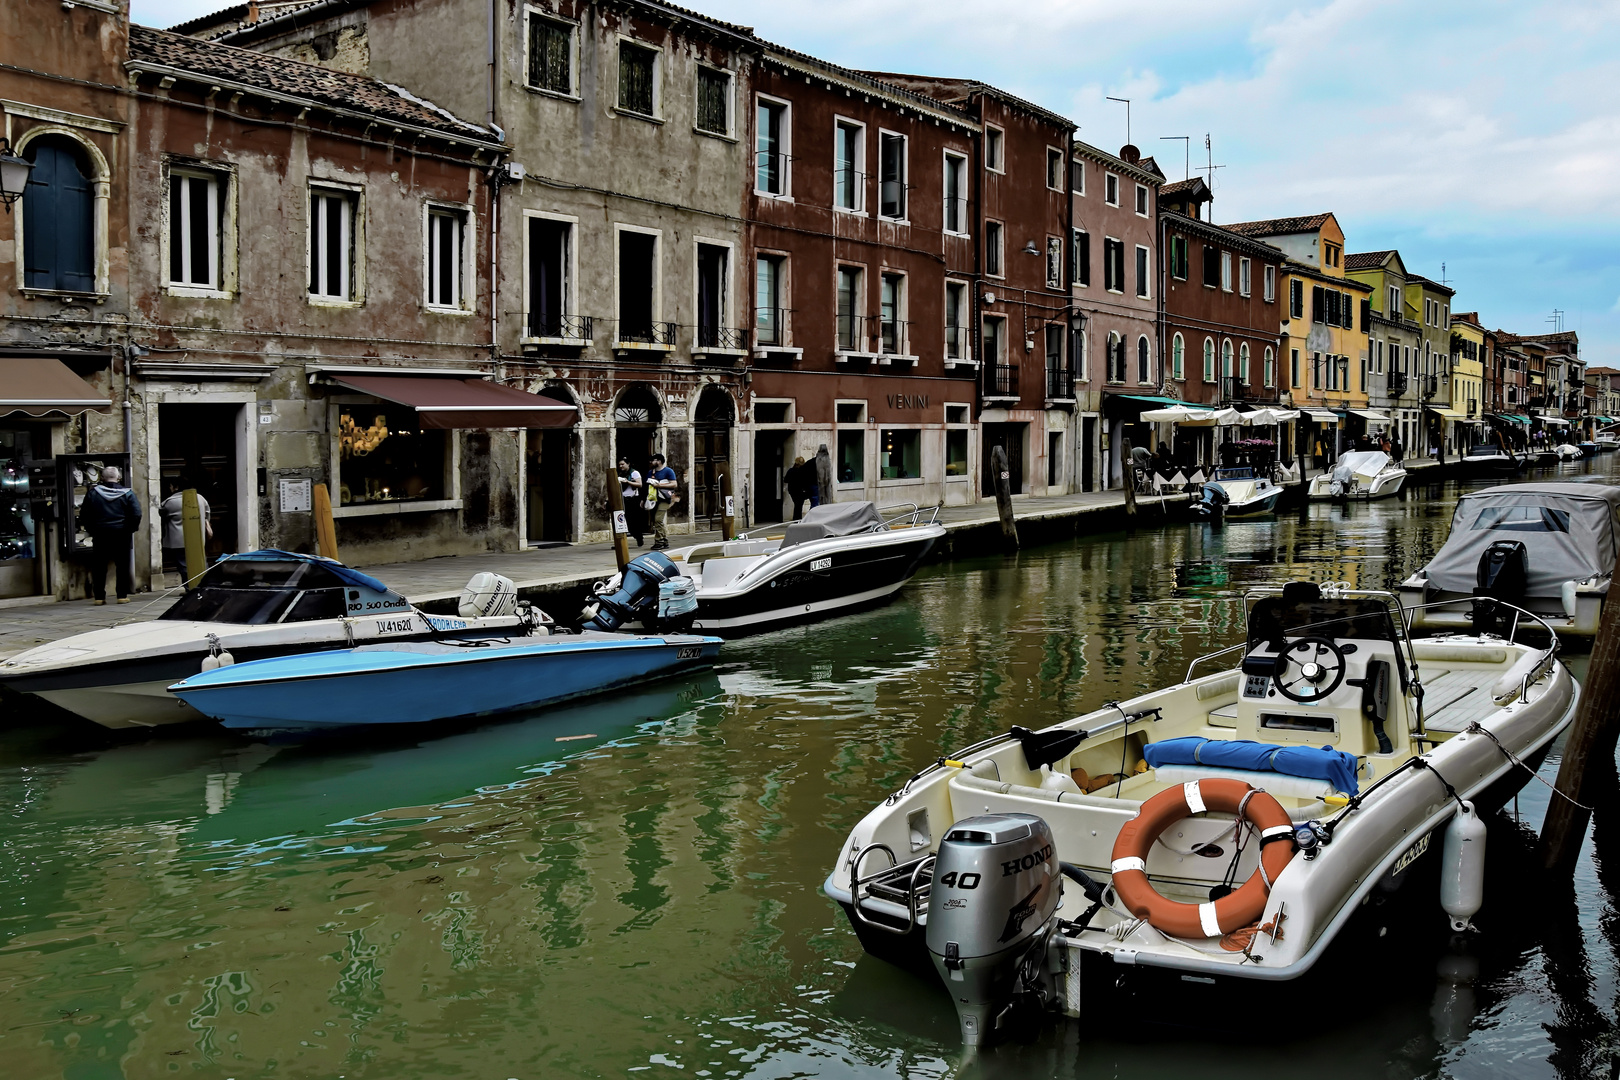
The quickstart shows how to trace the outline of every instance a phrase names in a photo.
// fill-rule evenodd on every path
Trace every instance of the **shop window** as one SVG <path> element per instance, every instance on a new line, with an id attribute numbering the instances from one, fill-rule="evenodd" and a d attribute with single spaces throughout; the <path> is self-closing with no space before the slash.
<path id="1" fill-rule="evenodd" d="M 968 463 L 969 431 L 965 429 L 951 429 L 946 432 L 946 477 L 965 477 L 968 473 Z"/>
<path id="2" fill-rule="evenodd" d="M 442 430 L 423 430 L 415 410 L 379 405 L 343 405 L 339 411 L 340 505 L 360 505 L 407 500 L 436 500 L 444 498 L 449 433 Z"/>
<path id="3" fill-rule="evenodd" d="M 27 461 L 33 457 L 31 434 L 27 431 L 0 429 L 0 562 L 35 558 L 35 527 L 30 496 L 30 481 Z"/>
<path id="4" fill-rule="evenodd" d="M 837 480 L 841 483 L 855 483 L 864 481 L 865 436 L 867 432 L 863 429 L 837 431 L 838 464 Z"/>
<path id="5" fill-rule="evenodd" d="M 880 462 L 882 479 L 915 479 L 921 477 L 921 432 L 917 429 L 885 429 L 880 432 Z"/>

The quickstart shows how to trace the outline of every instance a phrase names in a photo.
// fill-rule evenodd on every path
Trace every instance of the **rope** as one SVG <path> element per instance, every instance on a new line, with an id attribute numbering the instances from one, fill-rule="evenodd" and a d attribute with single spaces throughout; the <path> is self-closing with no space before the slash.
<path id="1" fill-rule="evenodd" d="M 1579 809 L 1592 813 L 1596 808 L 1582 804 L 1539 775 L 1536 771 L 1506 748 L 1495 735 L 1475 721 L 1465 728 L 1465 732 L 1482 734 L 1489 738 L 1510 761 L 1524 770 L 1555 793 Z"/>

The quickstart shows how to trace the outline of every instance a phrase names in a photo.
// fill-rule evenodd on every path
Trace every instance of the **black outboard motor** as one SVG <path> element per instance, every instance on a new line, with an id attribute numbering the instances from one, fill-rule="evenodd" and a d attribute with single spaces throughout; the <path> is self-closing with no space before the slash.
<path id="1" fill-rule="evenodd" d="M 973 1046 L 988 1041 L 1018 994 L 1041 989 L 1037 980 L 1045 977 L 1046 946 L 1061 897 L 1060 868 L 1050 827 L 1042 818 L 1026 814 L 992 814 L 963 819 L 949 829 L 939 847 L 929 899 L 925 937 L 928 950 L 958 1012 L 963 1044 Z"/>
<path id="2" fill-rule="evenodd" d="M 1225 506 L 1229 503 L 1230 497 L 1223 487 L 1216 483 L 1208 482 L 1203 485 L 1201 500 L 1193 504 L 1192 511 L 1206 518 L 1218 518 L 1223 515 Z"/>
<path id="3" fill-rule="evenodd" d="M 1491 543 L 1481 555 L 1477 570 L 1473 618 L 1476 631 L 1493 633 L 1506 637 L 1511 636 L 1517 621 L 1517 612 L 1491 602 L 1497 600 L 1523 607 L 1526 597 L 1528 573 L 1527 548 L 1521 541 L 1500 540 Z"/>
<path id="4" fill-rule="evenodd" d="M 582 611 L 582 629 L 611 632 L 632 621 L 639 621 L 650 632 L 684 632 L 690 629 L 697 612 L 696 587 L 692 579 L 682 574 L 676 564 L 661 552 L 647 552 L 628 563 L 623 572 L 597 587 L 597 593 Z"/>

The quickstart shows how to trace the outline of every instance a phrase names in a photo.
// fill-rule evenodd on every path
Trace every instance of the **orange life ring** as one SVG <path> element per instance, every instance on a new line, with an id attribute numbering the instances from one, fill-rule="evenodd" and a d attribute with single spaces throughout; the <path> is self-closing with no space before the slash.
<path id="1" fill-rule="evenodd" d="M 1295 855 L 1292 824 L 1285 809 L 1269 794 L 1240 780 L 1214 778 L 1190 782 L 1163 790 L 1144 803 L 1138 815 L 1123 826 L 1113 847 L 1111 867 L 1113 888 L 1126 909 L 1171 936 L 1187 938 L 1215 938 L 1255 922 L 1262 915 L 1271 886 Z M 1171 825 L 1191 815 L 1210 811 L 1239 814 L 1260 832 L 1261 866 L 1240 888 L 1216 901 L 1200 904 L 1173 901 L 1156 892 L 1145 872 L 1145 863 L 1153 842 Z"/>

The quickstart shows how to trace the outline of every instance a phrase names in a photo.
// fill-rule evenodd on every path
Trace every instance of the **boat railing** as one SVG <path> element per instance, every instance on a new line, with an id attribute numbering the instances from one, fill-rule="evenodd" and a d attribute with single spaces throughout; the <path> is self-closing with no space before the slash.
<path id="1" fill-rule="evenodd" d="M 1529 687 L 1541 679 L 1550 668 L 1561 646 L 1560 638 L 1552 626 L 1536 613 L 1509 602 L 1490 597 L 1469 596 L 1402 607 L 1403 617 L 1410 628 L 1412 613 L 1429 609 L 1475 603 L 1482 600 L 1517 613 L 1513 627 L 1507 639 L 1516 642 L 1523 616 L 1533 620 L 1549 638 L 1549 644 L 1541 653 L 1537 663 L 1527 669 L 1517 688 L 1507 696 L 1493 699 L 1497 705 L 1504 706 L 1521 699 L 1527 694 Z M 1415 655 L 1412 663 L 1416 671 Z M 1420 729 L 1421 725 L 1421 702 L 1420 698 Z"/>
<path id="2" fill-rule="evenodd" d="M 882 522 L 874 527 L 874 531 L 923 526 L 937 523 L 940 510 L 940 506 L 920 507 L 915 503 L 907 502 L 888 505 L 878 508 L 879 515 L 883 518 Z M 891 511 L 903 511 L 892 517 L 885 516 Z"/>
<path id="3" fill-rule="evenodd" d="M 851 862 L 851 910 L 860 921 L 874 928 L 898 935 L 909 934 L 919 924 L 919 901 L 926 898 L 927 886 L 931 881 L 935 857 L 929 854 L 908 864 L 901 864 L 889 845 L 874 842 L 862 849 Z M 904 926 L 897 927 L 869 917 L 861 901 L 873 898 L 874 885 L 891 885 L 886 891 L 896 895 L 881 898 L 905 907 L 907 921 Z M 876 852 L 887 855 L 890 861 L 888 866 L 868 876 L 861 876 L 861 869 L 867 857 Z M 894 880 L 898 875 L 906 878 L 902 887 Z"/>
<path id="4" fill-rule="evenodd" d="M 1206 662 L 1233 652 L 1248 648 L 1248 642 L 1246 641 L 1199 657 L 1193 660 L 1189 665 L 1183 683 L 1191 683 L 1194 679 L 1194 672 L 1197 667 Z"/>

